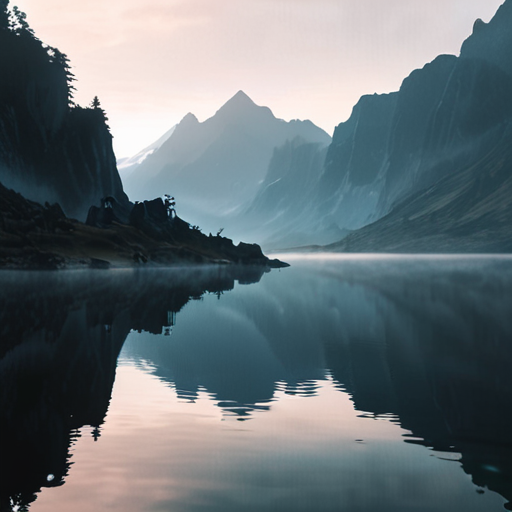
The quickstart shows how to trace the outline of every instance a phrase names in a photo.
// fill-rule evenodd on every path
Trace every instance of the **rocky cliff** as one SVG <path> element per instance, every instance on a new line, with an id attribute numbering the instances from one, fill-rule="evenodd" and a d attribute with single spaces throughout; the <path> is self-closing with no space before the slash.
<path id="1" fill-rule="evenodd" d="M 322 222 L 316 232 L 311 232 L 311 225 L 306 221 L 313 204 L 313 195 L 318 184 L 318 178 L 322 172 L 328 148 L 318 143 L 307 142 L 299 136 L 274 150 L 266 175 L 253 202 L 239 218 L 239 223 L 233 227 L 239 231 L 238 236 L 250 232 L 252 239 L 263 240 L 268 247 L 291 247 L 299 245 L 306 240 L 310 243 L 327 243 L 332 240 L 341 238 L 345 233 L 328 216 L 323 218 Z"/>
<path id="2" fill-rule="evenodd" d="M 512 127 L 509 123 L 507 130 L 497 136 L 496 140 L 489 140 L 486 146 L 481 148 L 479 158 L 460 166 L 454 165 L 449 173 L 431 186 L 411 196 L 398 205 L 387 215 L 377 221 L 354 232 L 339 242 L 318 249 L 323 250 L 349 252 L 439 252 L 443 253 L 472 252 L 512 252 L 512 144 Z"/>
<path id="3" fill-rule="evenodd" d="M 465 181 L 453 175 L 460 172 L 470 180 L 487 180 L 485 162 L 495 169 L 504 164 L 493 160 L 492 155 L 505 153 L 512 117 L 512 31 L 512 1 L 507 0 L 488 25 L 477 20 L 473 33 L 462 46 L 460 57 L 443 55 L 407 77 L 396 94 L 364 96 L 354 108 L 351 117 L 336 128 L 322 168 L 316 169 L 309 178 L 310 200 L 286 227 L 287 232 L 302 233 L 302 243 L 315 243 L 323 234 L 330 236 L 337 230 L 355 230 L 378 220 L 394 211 L 403 202 L 436 186 L 436 197 L 444 196 L 444 203 L 451 202 L 448 190 L 465 201 L 445 219 L 447 227 L 479 204 L 480 229 L 491 228 L 502 219 L 494 216 L 495 209 L 506 208 L 507 202 L 493 206 L 492 210 L 482 209 L 481 197 L 469 194 Z M 294 206 L 281 204 L 281 210 L 291 211 Z M 447 186 L 456 182 L 463 188 L 456 190 Z M 369 244 L 358 246 L 360 250 L 371 249 Z M 377 242 L 371 245 L 372 250 L 380 250 Z M 442 193 L 442 183 L 448 184 Z M 508 201 L 504 196 L 500 196 L 500 201 Z M 500 174 L 502 180 L 509 179 Z"/>
<path id="4" fill-rule="evenodd" d="M 128 203 L 117 171 L 111 136 L 103 110 L 99 108 L 82 108 L 72 105 L 72 78 L 66 56 L 59 51 L 44 44 L 36 37 L 28 26 L 23 16 L 10 14 L 6 7 L 0 7 L 0 46 L 2 50 L 0 54 L 0 181 L 31 199 L 43 202 L 58 202 L 67 214 L 84 220 L 90 205 L 107 196 L 114 196 L 119 202 Z"/>
<path id="5" fill-rule="evenodd" d="M 512 2 L 507 0 L 488 24 L 477 19 L 473 33 L 463 44 L 460 57 L 442 57 L 433 63 L 449 59 L 450 64 L 445 71 L 446 81 L 439 79 L 439 91 L 444 86 L 443 94 L 431 102 L 429 122 L 419 145 L 407 143 L 395 157 L 391 154 L 384 188 L 380 198 L 380 215 L 387 214 L 382 219 L 359 230 L 340 242 L 329 246 L 330 250 L 352 251 L 453 252 L 487 252 L 512 251 L 512 212 L 510 199 L 512 179 L 512 53 L 512 34 L 509 29 L 512 23 Z M 423 75 L 416 73 L 415 81 L 427 84 L 432 74 L 426 67 L 423 71 Z M 414 106 L 414 94 L 409 105 Z"/>

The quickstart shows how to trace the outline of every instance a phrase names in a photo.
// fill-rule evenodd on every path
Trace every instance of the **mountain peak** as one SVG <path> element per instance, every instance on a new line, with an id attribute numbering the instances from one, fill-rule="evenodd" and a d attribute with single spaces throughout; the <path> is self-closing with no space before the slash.
<path id="1" fill-rule="evenodd" d="M 239 90 L 229 101 L 247 102 L 254 103 L 252 99 L 242 90 Z"/>
<path id="2" fill-rule="evenodd" d="M 181 125 L 184 124 L 195 124 L 199 123 L 199 122 L 196 116 L 190 112 L 186 114 L 180 122 L 179 124 Z"/>
<path id="3" fill-rule="evenodd" d="M 239 109 L 247 108 L 256 107 L 256 105 L 252 99 L 243 91 L 239 90 L 235 95 L 226 102 L 220 110 L 224 109 L 228 107 Z"/>
<path id="4" fill-rule="evenodd" d="M 498 65 L 501 69 L 509 74 L 512 74 L 512 32 L 509 30 L 512 22 L 512 0 L 506 0 L 499 8 L 493 18 L 486 24 L 480 19 L 475 22 L 472 35 L 465 40 L 462 46 L 460 56 L 463 58 L 469 58 L 483 60 Z"/>
<path id="5" fill-rule="evenodd" d="M 233 121 L 240 118 L 245 119 L 254 118 L 254 116 L 269 118 L 267 117 L 274 117 L 270 110 L 266 107 L 262 107 L 255 104 L 253 100 L 243 91 L 239 90 L 236 94 L 225 103 L 216 113 L 215 117 L 220 116 L 220 118 L 227 119 Z"/>

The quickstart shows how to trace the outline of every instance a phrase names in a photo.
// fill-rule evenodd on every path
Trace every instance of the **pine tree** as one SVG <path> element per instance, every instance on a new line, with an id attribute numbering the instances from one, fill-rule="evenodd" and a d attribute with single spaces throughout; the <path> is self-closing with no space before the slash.
<path id="1" fill-rule="evenodd" d="M 30 27 L 27 21 L 26 22 L 27 15 L 16 6 L 13 6 L 12 11 L 14 20 L 12 26 L 16 34 L 20 36 L 29 36 L 36 39 L 34 31 Z"/>
<path id="2" fill-rule="evenodd" d="M 74 100 L 74 93 L 77 89 L 71 84 L 76 80 L 75 76 L 71 71 L 70 61 L 66 54 L 62 53 L 56 48 L 48 48 L 48 54 L 52 57 L 52 61 L 61 67 L 66 77 L 67 84 L 68 90 L 68 102 L 70 107 L 75 105 Z"/>
<path id="3" fill-rule="evenodd" d="M 99 100 L 98 96 L 95 96 L 91 102 L 89 106 L 89 108 L 90 108 L 97 112 L 101 113 L 101 115 L 105 123 L 105 125 L 110 132 L 110 128 L 108 124 L 108 118 L 105 111 L 101 106 L 100 100 Z"/>

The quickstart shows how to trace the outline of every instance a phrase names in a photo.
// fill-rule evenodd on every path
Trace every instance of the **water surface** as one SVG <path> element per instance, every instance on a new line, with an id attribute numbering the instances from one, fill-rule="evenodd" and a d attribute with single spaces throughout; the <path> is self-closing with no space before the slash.
<path id="1" fill-rule="evenodd" d="M 143 272 L 96 272 L 2 275 L 0 376 L 2 472 L 1 510 L 61 511 L 67 510 L 194 511 L 500 511 L 512 500 L 512 310 L 512 259 L 505 257 L 385 257 L 289 258 L 293 267 L 265 274 L 214 269 Z"/>

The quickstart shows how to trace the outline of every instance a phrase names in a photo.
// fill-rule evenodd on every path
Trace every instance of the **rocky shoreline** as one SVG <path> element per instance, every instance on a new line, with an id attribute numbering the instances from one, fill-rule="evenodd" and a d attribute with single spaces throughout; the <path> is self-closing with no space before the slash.
<path id="1" fill-rule="evenodd" d="M 76 220 L 66 217 L 59 205 L 43 205 L 29 200 L 0 184 L 0 269 L 47 270 L 86 268 L 104 269 L 113 268 L 156 267 L 197 264 L 250 265 L 271 268 L 281 268 L 289 265 L 280 261 L 267 258 L 257 244 L 233 244 L 232 240 L 218 236 L 207 236 L 178 217 L 168 217 L 163 201 L 159 199 L 135 205 L 128 213 L 125 206 L 121 210 L 92 207 L 96 213 L 94 220 L 84 224 Z"/>

